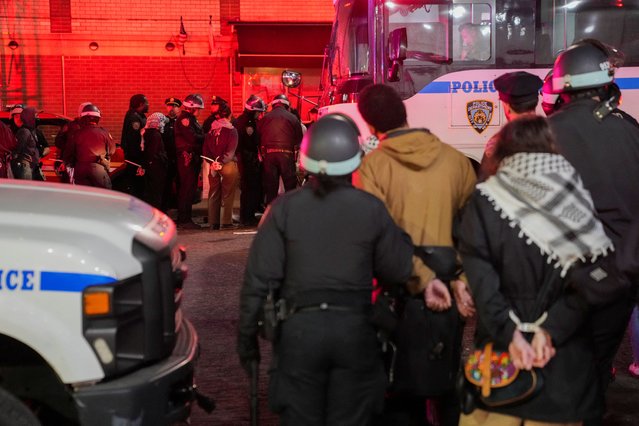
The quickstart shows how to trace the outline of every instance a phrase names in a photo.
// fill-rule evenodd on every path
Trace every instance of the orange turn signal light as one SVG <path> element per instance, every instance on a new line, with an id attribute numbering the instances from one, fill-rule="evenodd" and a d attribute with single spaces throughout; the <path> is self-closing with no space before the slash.
<path id="1" fill-rule="evenodd" d="M 102 315 L 109 314 L 111 310 L 110 295 L 108 292 L 93 292 L 89 293 L 84 293 L 84 313 L 87 315 Z"/>

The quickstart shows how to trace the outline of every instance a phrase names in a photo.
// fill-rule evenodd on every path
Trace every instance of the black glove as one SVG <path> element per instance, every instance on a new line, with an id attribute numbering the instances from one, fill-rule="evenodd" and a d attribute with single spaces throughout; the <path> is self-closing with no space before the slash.
<path id="1" fill-rule="evenodd" d="M 251 365 L 252 361 L 257 361 L 259 364 L 260 358 L 260 354 L 258 341 L 256 335 L 251 336 L 243 334 L 238 334 L 237 352 L 242 366 L 249 376 L 251 373 Z"/>

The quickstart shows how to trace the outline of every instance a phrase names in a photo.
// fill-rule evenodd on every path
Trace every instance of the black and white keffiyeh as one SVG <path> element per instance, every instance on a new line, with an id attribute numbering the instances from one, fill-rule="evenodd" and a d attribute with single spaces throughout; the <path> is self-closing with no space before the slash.
<path id="1" fill-rule="evenodd" d="M 503 160 L 496 174 L 477 186 L 483 196 L 487 197 L 504 219 L 508 219 L 511 227 L 520 227 L 519 238 L 526 238 L 528 244 L 534 243 L 550 261 L 555 261 L 555 267 L 561 267 L 563 277 L 574 261 L 606 255 L 609 250 L 614 250 L 612 242 L 604 233 L 603 226 L 595 214 L 593 203 L 590 194 L 583 186 L 581 179 L 576 171 L 562 155 L 546 153 L 518 153 Z"/>

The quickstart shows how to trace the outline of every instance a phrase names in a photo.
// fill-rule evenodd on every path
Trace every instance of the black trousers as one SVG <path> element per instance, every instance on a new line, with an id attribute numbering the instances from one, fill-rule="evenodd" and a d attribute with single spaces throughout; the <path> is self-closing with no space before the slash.
<path id="1" fill-rule="evenodd" d="M 197 187 L 201 161 L 198 153 L 191 153 L 191 158 L 188 163 L 184 161 L 184 156 L 183 152 L 178 152 L 177 167 L 179 182 L 177 198 L 178 198 L 178 212 L 177 223 L 184 223 L 192 220 L 192 205 Z"/>
<path id="2" fill-rule="evenodd" d="M 262 187 L 261 164 L 257 158 L 257 154 L 249 153 L 242 153 L 238 163 L 240 175 L 240 222 L 243 224 L 250 224 L 256 221 L 255 215 L 258 211 L 263 201 L 264 197 Z"/>
<path id="3" fill-rule="evenodd" d="M 175 161 L 169 160 L 167 167 L 166 176 L 163 195 L 162 198 L 162 203 L 161 210 L 164 212 L 168 212 L 169 209 L 175 207 L 177 204 L 176 197 L 178 184 L 177 173 L 177 165 Z"/>
<path id="4" fill-rule="evenodd" d="M 77 185 L 84 185 L 109 189 L 112 187 L 110 178 L 104 166 L 96 163 L 82 162 L 75 163 L 74 180 Z"/>
<path id="5" fill-rule="evenodd" d="M 162 210 L 167 172 L 166 164 L 153 164 L 147 167 L 144 177 L 145 179 L 145 201 L 154 207 Z"/>
<path id="6" fill-rule="evenodd" d="M 625 297 L 621 298 L 613 303 L 594 311 L 591 316 L 591 320 L 593 337 L 593 348 L 596 366 L 602 392 L 600 396 L 602 405 L 605 405 L 605 397 L 606 391 L 611 380 L 611 371 L 614 359 L 625 333 L 632 310 L 635 305 L 635 299 L 634 295 L 637 290 L 633 288 L 632 293 Z M 592 419 L 585 419 L 584 426 L 599 426 L 603 424 L 603 418 L 600 417 Z"/>
<path id="7" fill-rule="evenodd" d="M 295 189 L 297 185 L 296 169 L 295 164 L 295 157 L 293 153 L 287 153 L 273 152 L 265 155 L 263 162 L 262 180 L 265 196 L 265 203 L 268 205 L 277 197 L 278 193 L 280 176 L 284 185 L 285 191 L 289 191 Z"/>
<path id="8" fill-rule="evenodd" d="M 382 409 L 386 378 L 376 333 L 367 316 L 359 313 L 327 311 L 298 312 L 283 323 L 280 340 L 275 347 L 274 368 L 270 371 L 269 400 L 271 409 L 280 414 L 281 426 L 301 425 L 312 426 L 338 425 L 343 426 L 362 426 L 371 425 L 374 418 Z"/>

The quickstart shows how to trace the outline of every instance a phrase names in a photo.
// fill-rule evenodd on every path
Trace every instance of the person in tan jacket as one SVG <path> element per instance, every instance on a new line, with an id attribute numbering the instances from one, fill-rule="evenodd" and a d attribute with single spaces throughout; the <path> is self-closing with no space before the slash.
<path id="1" fill-rule="evenodd" d="M 469 159 L 425 129 L 410 129 L 407 123 L 405 107 L 400 97 L 392 87 L 380 84 L 367 87 L 362 93 L 357 108 L 372 132 L 380 141 L 380 146 L 364 158 L 360 168 L 354 177 L 354 184 L 378 197 L 384 202 L 395 222 L 410 235 L 415 245 L 453 246 L 453 221 L 474 190 L 476 176 Z M 413 263 L 413 274 L 407 286 L 412 296 L 423 292 L 426 306 L 435 311 L 445 311 L 452 307 L 451 296 L 446 286 L 434 276 L 433 272 L 414 256 Z M 451 283 L 457 308 L 462 316 L 471 316 L 474 312 L 472 298 L 465 283 L 460 280 Z M 459 412 L 445 415 L 451 419 L 441 424 L 455 424 Z M 420 395 L 416 395 L 415 406 L 425 407 L 424 398 Z"/>

